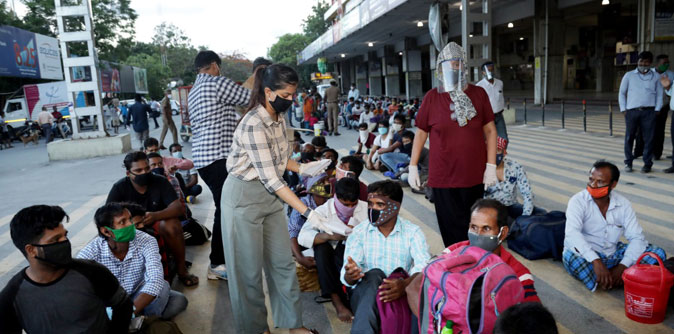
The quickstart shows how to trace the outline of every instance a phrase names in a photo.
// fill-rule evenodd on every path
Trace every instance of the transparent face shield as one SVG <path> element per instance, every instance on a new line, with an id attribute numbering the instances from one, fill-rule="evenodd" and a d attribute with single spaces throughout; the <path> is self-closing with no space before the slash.
<path id="1" fill-rule="evenodd" d="M 492 71 L 490 71 L 489 66 L 486 66 L 483 68 L 485 73 L 485 78 L 486 76 L 487 80 L 492 80 L 494 79 L 494 75 Z"/>
<path id="2" fill-rule="evenodd" d="M 461 90 L 462 86 L 463 72 L 464 64 L 462 59 L 457 58 L 443 61 L 440 63 L 441 69 L 441 77 L 442 85 L 438 88 L 442 94 L 444 92 L 457 91 Z"/>

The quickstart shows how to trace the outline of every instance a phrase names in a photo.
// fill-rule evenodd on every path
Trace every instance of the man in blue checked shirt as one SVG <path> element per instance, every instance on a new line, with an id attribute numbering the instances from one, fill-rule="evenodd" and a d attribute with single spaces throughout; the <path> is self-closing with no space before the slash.
<path id="1" fill-rule="evenodd" d="M 223 185 L 227 177 L 226 160 L 230 152 L 233 134 L 239 118 L 234 107 L 248 104 L 250 99 L 250 90 L 221 75 L 220 71 L 221 59 L 214 51 L 199 51 L 193 64 L 198 73 L 193 86 L 188 95 L 189 115 L 192 132 L 192 157 L 199 174 L 211 191 L 216 209 L 214 216 L 213 231 L 211 242 L 210 265 L 208 269 L 207 278 L 213 280 L 226 280 L 227 276 L 221 232 L 221 224 L 220 199 Z"/>
<path id="2" fill-rule="evenodd" d="M 633 265 L 644 252 L 654 252 L 664 261 L 666 257 L 664 250 L 647 242 L 629 201 L 621 195 L 613 191 L 617 185 L 620 174 L 619 169 L 612 163 L 601 160 L 594 163 L 586 189 L 572 196 L 567 206 L 563 261 L 564 266 L 569 274 L 581 281 L 590 290 L 594 292 L 598 286 L 606 290 L 622 285 L 622 275 L 625 269 Z M 657 260 L 649 256 L 643 258 L 642 263 L 657 264 Z M 624 243 L 619 240 L 623 235 L 629 243 Z"/>
<path id="3" fill-rule="evenodd" d="M 656 116 L 661 110 L 663 103 L 663 89 L 660 83 L 660 75 L 650 67 L 654 58 L 652 52 L 645 51 L 639 54 L 638 67 L 633 71 L 626 73 L 621 82 L 619 96 L 620 111 L 624 113 L 626 126 L 624 147 L 625 161 L 625 172 L 632 172 L 632 163 L 634 159 L 633 148 L 638 129 L 641 129 L 644 143 L 643 156 L 644 165 L 641 169 L 642 173 L 650 173 L 653 162 L 653 140 L 655 132 Z"/>
<path id="4" fill-rule="evenodd" d="M 380 329 L 378 319 L 379 309 L 378 304 L 396 302 L 407 304 L 405 297 L 405 288 L 425 266 L 430 258 L 429 249 L 423 233 L 419 227 L 398 216 L 403 198 L 401 185 L 389 180 L 372 183 L 368 187 L 368 222 L 357 225 L 347 239 L 344 254 L 345 262 L 340 274 L 341 282 L 350 288 L 351 305 L 354 316 L 351 333 L 378 333 Z"/>
<path id="5" fill-rule="evenodd" d="M 129 210 L 123 206 L 135 204 L 122 204 L 113 202 L 105 205 L 97 210 L 94 217 L 99 236 L 90 241 L 78 254 L 77 258 L 93 260 L 108 268 L 113 275 L 117 278 L 124 289 L 133 299 L 135 315 L 158 316 L 164 319 L 171 319 L 187 308 L 187 298 L 181 293 L 170 289 L 168 282 L 164 280 L 159 249 L 155 238 L 141 231 L 137 231 Z M 138 206 L 138 212 L 145 211 Z"/>

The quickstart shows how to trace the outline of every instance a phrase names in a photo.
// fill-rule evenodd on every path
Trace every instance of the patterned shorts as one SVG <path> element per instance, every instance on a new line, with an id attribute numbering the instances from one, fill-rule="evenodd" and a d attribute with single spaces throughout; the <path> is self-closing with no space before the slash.
<path id="1" fill-rule="evenodd" d="M 597 279 L 591 263 L 586 261 L 583 257 L 572 251 L 568 250 L 564 250 L 563 255 L 563 264 L 568 273 L 582 282 L 590 290 L 594 292 L 597 287 Z M 610 269 L 618 265 L 622 260 L 628 245 L 618 241 L 616 252 L 609 256 L 599 253 L 598 254 L 603 263 Z M 658 255 L 663 262 L 666 258 L 665 252 L 662 248 L 649 244 L 644 252 L 652 252 Z M 645 256 L 641 262 L 645 264 L 657 264 L 657 260 L 649 256 Z"/>

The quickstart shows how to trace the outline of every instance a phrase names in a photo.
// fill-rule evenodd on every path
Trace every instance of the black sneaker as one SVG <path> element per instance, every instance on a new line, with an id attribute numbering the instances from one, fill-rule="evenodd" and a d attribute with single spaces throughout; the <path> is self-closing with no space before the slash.
<path id="1" fill-rule="evenodd" d="M 672 166 L 668 168 L 664 170 L 663 171 L 663 172 L 669 174 L 674 173 L 674 166 Z"/>
<path id="2" fill-rule="evenodd" d="M 650 173 L 652 168 L 650 167 L 652 166 L 644 166 L 643 168 L 642 166 L 641 173 Z"/>
<path id="3" fill-rule="evenodd" d="M 634 172 L 633 171 L 633 169 L 631 165 L 626 164 L 624 167 L 624 171 L 628 173 Z"/>

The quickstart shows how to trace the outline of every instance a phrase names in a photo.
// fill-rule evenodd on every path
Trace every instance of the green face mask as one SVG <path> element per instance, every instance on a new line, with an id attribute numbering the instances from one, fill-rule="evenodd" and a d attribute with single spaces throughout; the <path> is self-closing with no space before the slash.
<path id="1" fill-rule="evenodd" d="M 658 70 L 659 72 L 663 72 L 667 71 L 669 67 L 669 63 L 665 63 L 667 64 L 663 64 L 659 66 L 658 65 Z"/>
<path id="2" fill-rule="evenodd" d="M 113 233 L 114 237 L 114 241 L 119 242 L 128 242 L 133 241 L 136 235 L 136 230 L 135 225 L 132 224 L 128 226 L 120 229 L 113 229 L 108 227 L 104 227 Z"/>

